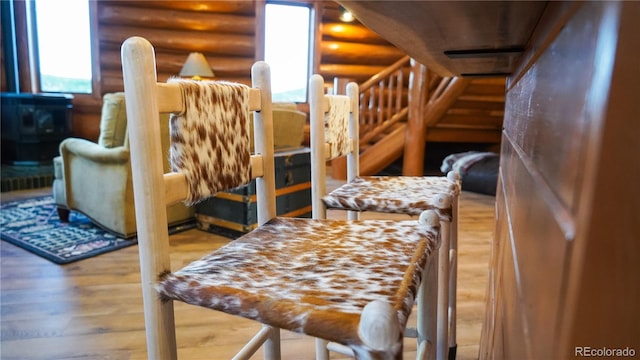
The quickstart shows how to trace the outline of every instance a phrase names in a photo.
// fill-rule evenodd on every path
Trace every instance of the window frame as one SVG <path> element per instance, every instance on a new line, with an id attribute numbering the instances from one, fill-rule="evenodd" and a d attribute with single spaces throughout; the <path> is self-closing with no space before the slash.
<path id="1" fill-rule="evenodd" d="M 66 93 L 74 95 L 74 98 L 96 99 L 100 99 L 100 71 L 98 31 L 98 26 L 97 22 L 98 16 L 97 9 L 98 1 L 87 0 L 89 12 L 89 27 L 91 74 L 91 93 L 63 92 L 49 92 L 52 93 Z M 41 78 L 40 73 L 37 28 L 36 19 L 37 15 L 35 0 L 25 0 L 26 10 L 26 22 L 27 40 L 31 93 L 42 93 Z"/>

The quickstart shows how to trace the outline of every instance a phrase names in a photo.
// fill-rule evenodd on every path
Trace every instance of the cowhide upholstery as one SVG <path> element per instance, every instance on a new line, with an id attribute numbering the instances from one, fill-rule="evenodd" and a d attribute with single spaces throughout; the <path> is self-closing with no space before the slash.
<path id="1" fill-rule="evenodd" d="M 452 207 L 453 199 L 459 195 L 460 185 L 456 175 L 450 174 L 445 177 L 371 176 L 359 177 L 336 189 L 322 198 L 327 208 L 360 211 L 370 211 L 419 215 L 425 210 L 435 210 L 443 221 L 451 221 L 453 211 Z M 324 95 L 329 103 L 329 110 L 325 114 L 325 142 L 330 144 L 330 159 L 347 154 L 351 147 L 348 129 L 350 106 L 349 97 L 338 95 Z"/>
<path id="2" fill-rule="evenodd" d="M 172 171 L 184 173 L 189 185 L 186 204 L 191 205 L 220 191 L 236 187 L 247 183 L 251 180 L 249 126 L 249 87 L 243 84 L 214 81 L 198 81 L 174 78 L 167 82 L 176 83 L 182 88 L 184 103 L 184 112 L 172 115 L 170 121 L 170 134 L 171 138 L 170 159 Z"/>
<path id="3" fill-rule="evenodd" d="M 329 111 L 325 115 L 325 142 L 330 143 L 330 150 L 329 159 L 333 159 L 348 154 L 351 150 L 351 145 L 349 140 L 348 127 L 348 120 L 350 109 L 350 101 L 349 97 L 342 95 L 325 95 L 326 98 L 329 104 Z"/>
<path id="4" fill-rule="evenodd" d="M 383 359 L 400 358 L 402 354 L 402 330 L 394 344 L 385 350 L 375 350 L 364 343 L 359 333 L 360 318 L 364 307 L 374 301 L 389 304 L 395 311 L 400 327 L 405 328 L 429 257 L 440 245 L 440 221 L 417 220 L 398 221 L 382 220 L 351 221 L 275 218 L 247 234 L 177 271 L 159 274 L 157 289 L 163 300 L 177 300 L 258 321 L 276 327 L 351 346 L 359 359 Z M 179 82 L 185 97 L 185 112 L 171 117 L 171 158 L 173 169 L 186 174 L 189 185 L 189 202 L 250 181 L 250 161 L 247 120 L 247 88 L 235 84 L 174 80 Z M 350 105 L 339 99 L 337 107 Z M 212 110 L 215 116 L 210 117 L 203 115 Z M 423 218 L 437 219 L 434 214 Z"/>
<path id="5" fill-rule="evenodd" d="M 354 221 L 275 218 L 266 224 L 178 271 L 163 276 L 158 286 L 159 293 L 164 297 L 237 315 L 281 328 L 322 338 L 350 346 L 359 354 L 368 354 L 370 349 L 363 345 L 358 335 L 358 325 L 362 308 L 373 300 L 387 301 L 396 310 L 400 325 L 404 328 L 412 308 L 427 260 L 439 245 L 439 222 L 435 225 L 416 220 L 397 221 L 381 220 Z M 388 358 L 379 354 L 369 358 Z M 402 337 L 398 341 L 400 354 Z"/>
<path id="6" fill-rule="evenodd" d="M 447 196 L 450 200 L 459 195 L 460 189 L 458 182 L 443 176 L 428 176 L 422 177 L 400 176 L 362 176 L 341 186 L 322 198 L 327 208 L 361 211 L 372 211 L 390 213 L 399 213 L 413 215 L 419 215 L 422 211 L 430 209 L 435 210 L 443 221 L 451 221 L 452 213 L 452 201 L 447 201 Z"/>

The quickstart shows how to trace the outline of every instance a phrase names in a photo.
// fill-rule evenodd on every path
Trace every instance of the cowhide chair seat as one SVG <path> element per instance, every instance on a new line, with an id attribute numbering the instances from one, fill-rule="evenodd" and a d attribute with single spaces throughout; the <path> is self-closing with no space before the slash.
<path id="1" fill-rule="evenodd" d="M 281 328 L 348 345 L 361 358 L 369 358 L 368 352 L 383 354 L 364 343 L 358 332 L 361 314 L 366 305 L 374 301 L 381 301 L 389 304 L 396 311 L 398 330 L 406 327 L 428 258 L 438 247 L 438 227 L 412 220 L 398 222 L 379 220 L 360 222 L 333 220 L 317 220 L 286 218 L 275 218 L 252 232 L 175 272 L 165 275 L 157 288 L 164 297 L 237 315 Z M 402 339 L 399 332 L 392 349 L 402 352 Z M 384 358 L 398 358 L 398 352 L 384 355 Z"/>
<path id="2" fill-rule="evenodd" d="M 345 210 L 351 212 L 371 211 L 385 213 L 417 215 L 426 210 L 435 210 L 445 224 L 442 234 L 449 237 L 450 261 L 448 272 L 450 277 L 449 286 L 449 332 L 448 336 L 449 358 L 454 358 L 457 350 L 456 337 L 457 307 L 456 303 L 457 281 L 457 249 L 458 245 L 457 230 L 457 212 L 459 195 L 461 190 L 460 176 L 455 171 L 451 171 L 445 176 L 362 176 L 352 175 L 352 179 L 325 196 L 321 198 L 327 208 Z M 349 217 L 353 219 L 358 219 L 358 213 Z"/>
<path id="3" fill-rule="evenodd" d="M 418 215 L 425 210 L 431 209 L 436 210 L 441 218 L 446 221 L 451 221 L 452 213 L 452 204 L 445 205 L 442 200 L 447 196 L 458 196 L 460 189 L 455 180 L 440 176 L 419 177 L 411 176 L 363 176 L 356 178 L 341 186 L 322 198 L 327 208 L 347 210 L 366 211 Z"/>

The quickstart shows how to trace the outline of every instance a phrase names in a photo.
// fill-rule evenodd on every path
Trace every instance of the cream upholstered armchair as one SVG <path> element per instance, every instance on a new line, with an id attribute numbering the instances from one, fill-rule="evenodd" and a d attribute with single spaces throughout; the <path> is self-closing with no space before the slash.
<path id="1" fill-rule="evenodd" d="M 304 128 L 307 122 L 307 114 L 298 110 L 295 103 L 277 102 L 272 103 L 273 131 L 274 150 L 277 152 L 301 147 L 304 141 Z M 250 122 L 250 133 L 251 149 L 253 150 L 254 146 L 253 141 L 254 131 L 253 126 L 253 122 Z M 250 114 L 251 118 L 254 115 Z"/>
<path id="2" fill-rule="evenodd" d="M 58 208 L 58 213 L 62 221 L 68 221 L 70 210 L 77 211 L 87 216 L 95 224 L 121 237 L 128 238 L 136 235 L 136 227 L 127 124 L 124 93 L 104 94 L 98 143 L 78 138 L 66 138 L 60 145 L 60 156 L 54 159 L 55 177 L 53 187 L 53 195 Z M 180 204 L 167 207 L 168 223 L 171 225 L 191 221 L 194 215 L 193 209 Z M 168 171 L 168 155 L 169 139 L 168 116 L 160 117 L 163 124 L 162 144 L 167 154 L 164 166 Z"/>

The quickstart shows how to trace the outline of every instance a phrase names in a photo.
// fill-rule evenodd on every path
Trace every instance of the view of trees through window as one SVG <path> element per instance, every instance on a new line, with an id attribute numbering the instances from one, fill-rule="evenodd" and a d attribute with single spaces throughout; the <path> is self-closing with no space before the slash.
<path id="1" fill-rule="evenodd" d="M 40 91 L 47 92 L 91 93 L 92 89 L 89 0 L 65 0 L 63 7 L 59 1 L 43 0 L 34 0 L 36 21 L 35 32 L 37 42 L 40 83 Z"/>
<path id="2" fill-rule="evenodd" d="M 271 67 L 271 80 L 273 101 L 286 102 L 306 102 L 309 62 L 310 18 L 310 8 L 304 5 L 268 4 L 265 13 L 265 60 Z"/>

